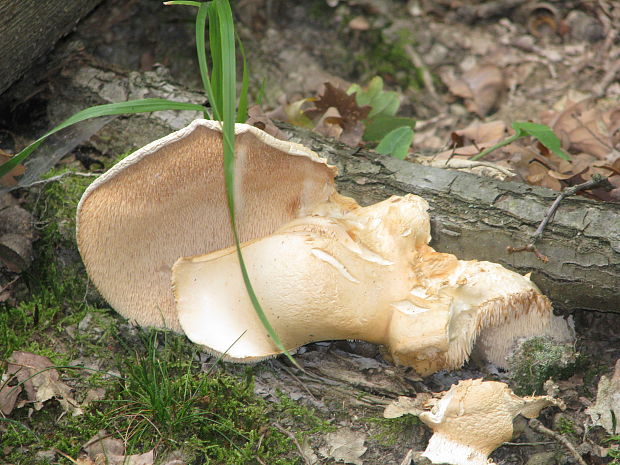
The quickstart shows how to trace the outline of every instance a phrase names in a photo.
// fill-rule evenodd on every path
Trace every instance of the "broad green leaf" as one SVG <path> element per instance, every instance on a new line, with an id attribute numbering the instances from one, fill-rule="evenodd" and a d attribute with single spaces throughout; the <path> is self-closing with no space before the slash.
<path id="1" fill-rule="evenodd" d="M 416 122 L 414 119 L 405 117 L 385 116 L 380 116 L 366 122 L 366 126 L 363 137 L 364 141 L 380 141 L 389 133 L 395 129 L 405 126 L 415 129 Z"/>
<path id="2" fill-rule="evenodd" d="M 388 92 L 381 92 L 374 96 L 370 104 L 371 108 L 372 108 L 368 116 L 369 119 L 379 116 L 394 116 L 396 113 L 400 105 L 400 101 L 397 93 L 392 91 Z"/>
<path id="3" fill-rule="evenodd" d="M 560 141 L 556 134 L 546 125 L 529 122 L 514 122 L 511 127 L 521 136 L 526 135 L 531 136 L 538 140 L 543 145 L 554 153 L 559 157 L 565 160 L 570 160 L 570 156 L 562 150 Z"/>
<path id="4" fill-rule="evenodd" d="M 356 94 L 356 103 L 360 106 L 371 105 L 371 101 L 379 94 L 382 92 L 383 86 L 383 82 L 381 76 L 376 76 L 372 78 L 368 85 L 365 89 L 361 88 L 358 84 L 351 85 L 347 91 L 347 94 L 350 95 L 354 93 Z"/>
<path id="5" fill-rule="evenodd" d="M 396 158 L 405 159 L 407 155 L 409 147 L 410 147 L 413 141 L 414 131 L 408 126 L 404 126 L 393 130 L 383 138 L 375 150 L 379 153 L 386 155 L 390 155 Z"/>
<path id="6" fill-rule="evenodd" d="M 164 99 L 156 99 L 155 98 L 107 104 L 91 107 L 81 111 L 75 114 L 42 136 L 8 161 L 0 166 L 0 177 L 5 175 L 16 166 L 21 163 L 49 136 L 67 127 L 85 120 L 102 116 L 107 116 L 169 110 L 189 110 L 205 112 L 206 108 L 202 105 L 190 103 L 172 101 Z"/>

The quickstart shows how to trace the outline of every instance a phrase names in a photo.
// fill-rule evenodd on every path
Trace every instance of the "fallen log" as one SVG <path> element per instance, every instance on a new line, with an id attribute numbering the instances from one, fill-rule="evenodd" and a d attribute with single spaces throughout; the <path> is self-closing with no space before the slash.
<path id="1" fill-rule="evenodd" d="M 4 92 L 12 83 L 21 77 L 36 60 L 50 50 L 58 40 L 71 31 L 79 20 L 92 10 L 102 0 L 8 0 L 0 2 L 0 36 L 2 40 L 0 44 L 0 95 Z"/>
<path id="2" fill-rule="evenodd" d="M 438 251 L 453 253 L 462 259 L 492 260 L 521 273 L 532 272 L 532 278 L 553 301 L 556 308 L 564 311 L 585 310 L 620 312 L 620 204 L 597 202 L 581 198 L 566 198 L 537 243 L 538 249 L 550 259 L 546 264 L 527 252 L 508 254 L 507 247 L 525 246 L 558 193 L 547 189 L 514 182 L 504 182 L 467 173 L 424 166 L 383 156 L 367 150 L 358 150 L 305 130 L 286 126 L 293 139 L 300 142 L 326 157 L 339 168 L 338 184 L 340 192 L 353 197 L 365 205 L 379 201 L 391 195 L 416 194 L 428 199 L 431 209 L 433 245 Z M 49 106 L 63 111 L 57 117 L 66 117 L 89 104 L 136 98 L 148 92 L 149 97 L 161 93 L 182 101 L 201 101 L 201 96 L 171 84 L 163 73 L 130 73 L 127 77 L 108 70 L 83 67 L 65 73 Z M 147 133 L 152 139 L 186 124 L 186 117 L 174 112 L 161 112 L 151 117 L 131 117 L 113 121 L 104 130 L 105 148 L 99 144 L 99 149 L 119 152 L 144 145 Z"/>

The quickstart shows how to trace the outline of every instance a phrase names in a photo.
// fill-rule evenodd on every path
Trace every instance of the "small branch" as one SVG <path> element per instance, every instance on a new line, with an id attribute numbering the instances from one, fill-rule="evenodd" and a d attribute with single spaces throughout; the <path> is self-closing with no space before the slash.
<path id="1" fill-rule="evenodd" d="M 602 187 L 606 189 L 614 188 L 609 182 L 608 178 L 595 173 L 589 181 L 563 189 L 558 195 L 551 206 L 544 215 L 543 219 L 534 233 L 530 238 L 529 242 L 526 246 L 518 247 L 507 246 L 508 253 L 526 251 L 534 253 L 538 259 L 544 262 L 548 262 L 548 258 L 544 255 L 536 248 L 535 244 L 541 237 L 547 225 L 553 218 L 562 200 L 567 197 L 574 195 L 578 192 L 597 187 Z"/>
<path id="2" fill-rule="evenodd" d="M 400 465 L 411 465 L 413 461 L 414 450 L 412 449 L 410 449 L 405 456 L 401 462 Z"/>
<path id="3" fill-rule="evenodd" d="M 528 424 L 531 428 L 540 433 L 550 437 L 554 439 L 563 445 L 573 456 L 579 465 L 587 465 L 585 461 L 577 451 L 575 447 L 567 438 L 560 434 L 544 426 L 539 420 L 535 419 L 530 419 Z"/>
<path id="4" fill-rule="evenodd" d="M 304 451 L 298 441 L 295 435 L 277 423 L 273 421 L 272 425 L 292 440 L 297 448 L 306 465 L 312 465 L 312 461 L 307 457 Z"/>
<path id="5" fill-rule="evenodd" d="M 70 175 L 74 176 L 89 177 L 97 177 L 101 174 L 93 173 L 88 173 L 74 172 L 68 171 L 49 178 L 36 181 L 26 185 L 16 187 L 21 188 L 28 188 L 33 187 L 37 185 L 44 184 L 57 181 L 65 177 Z"/>

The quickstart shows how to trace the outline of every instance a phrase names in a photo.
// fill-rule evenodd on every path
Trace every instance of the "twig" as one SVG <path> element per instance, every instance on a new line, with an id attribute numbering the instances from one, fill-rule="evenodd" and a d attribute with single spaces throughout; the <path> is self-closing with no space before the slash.
<path id="1" fill-rule="evenodd" d="M 589 181 L 573 186 L 564 189 L 560 192 L 551 206 L 547 211 L 537 229 L 530 238 L 530 242 L 525 246 L 519 247 L 507 247 L 508 253 L 526 251 L 533 252 L 538 259 L 546 263 L 549 259 L 539 251 L 535 245 L 542 235 L 547 225 L 553 218 L 562 200 L 567 197 L 575 194 L 583 190 L 591 189 L 597 187 L 602 187 L 608 189 L 612 188 L 607 177 L 595 173 Z"/>
<path id="2" fill-rule="evenodd" d="M 306 465 L 312 465 L 312 461 L 307 457 L 305 453 L 294 434 L 287 430 L 276 422 L 274 422 L 271 424 L 292 440 L 297 448 Z"/>
<path id="3" fill-rule="evenodd" d="M 550 437 L 561 443 L 574 457 L 578 464 L 583 465 L 587 465 L 572 443 L 565 437 L 561 434 L 554 431 L 544 426 L 539 420 L 535 419 L 530 419 L 528 424 L 532 429 Z"/>
<path id="4" fill-rule="evenodd" d="M 74 172 L 68 171 L 49 178 L 36 181 L 22 186 L 17 186 L 20 188 L 28 188 L 33 187 L 40 184 L 45 184 L 57 181 L 69 175 L 85 177 L 97 177 L 101 174 L 93 173 L 88 173 Z"/>
<path id="5" fill-rule="evenodd" d="M 318 401 L 318 400 L 307 387 L 300 379 L 285 366 L 282 362 L 278 360 L 277 362 L 279 365 L 281 369 L 282 369 L 292 378 L 310 395 L 313 400 Z"/>

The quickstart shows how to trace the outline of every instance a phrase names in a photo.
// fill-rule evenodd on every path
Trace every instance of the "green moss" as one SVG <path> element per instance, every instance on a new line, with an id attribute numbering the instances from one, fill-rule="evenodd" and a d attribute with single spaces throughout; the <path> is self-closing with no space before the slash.
<path id="1" fill-rule="evenodd" d="M 380 445 L 390 447 L 395 446 L 404 435 L 411 436 L 412 434 L 412 429 L 417 428 L 422 424 L 418 417 L 411 415 L 404 415 L 401 417 L 389 419 L 374 417 L 365 419 L 376 428 L 376 432 L 371 435 L 371 439 L 375 441 Z"/>
<path id="2" fill-rule="evenodd" d="M 524 342 L 510 359 L 511 383 L 516 394 L 521 395 L 543 394 L 543 384 L 550 378 L 555 379 L 566 379 L 573 375 L 579 366 L 583 364 L 583 359 L 575 350 L 572 345 L 559 343 L 547 337 L 535 337 Z"/>

